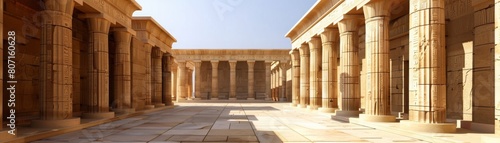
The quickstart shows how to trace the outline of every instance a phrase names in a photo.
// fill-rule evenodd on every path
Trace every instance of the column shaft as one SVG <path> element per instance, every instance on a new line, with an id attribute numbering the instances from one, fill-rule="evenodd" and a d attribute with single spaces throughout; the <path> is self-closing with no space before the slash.
<path id="1" fill-rule="evenodd" d="M 338 29 L 328 28 L 321 34 L 322 42 L 323 42 L 322 47 L 322 111 L 329 112 L 334 112 L 334 110 L 338 108 L 338 103 L 337 94 L 338 90 L 337 73 L 337 58 L 339 46 L 338 39 L 339 41 L 339 34 Z"/>
<path id="2" fill-rule="evenodd" d="M 186 100 L 187 90 L 187 86 L 186 80 L 187 82 L 186 71 L 187 73 L 186 66 L 186 62 L 184 61 L 177 61 L 178 68 L 177 72 L 178 76 L 177 81 L 177 101 L 182 100 Z"/>
<path id="3" fill-rule="evenodd" d="M 173 66 L 169 68 L 171 68 L 171 76 L 172 80 L 171 89 L 171 97 L 173 101 L 177 101 L 178 100 L 177 97 L 178 78 L 178 74 L 177 70 L 178 70 L 177 66 Z"/>
<path id="4" fill-rule="evenodd" d="M 153 91 L 153 105 L 156 105 L 154 106 L 159 107 L 164 106 L 162 98 L 162 58 L 163 52 L 157 47 L 152 50 L 152 56 L 153 76 L 153 85 L 152 83 Z"/>
<path id="5" fill-rule="evenodd" d="M 297 106 L 300 102 L 300 55 L 298 50 L 294 49 L 290 52 L 290 53 L 292 61 L 292 106 Z"/>
<path id="6" fill-rule="evenodd" d="M 309 57 L 310 55 L 309 50 L 309 46 L 305 44 L 304 44 L 299 48 L 300 56 L 301 56 L 300 61 L 300 106 L 298 107 L 306 108 L 309 103 L 309 64 L 310 60 Z"/>
<path id="7" fill-rule="evenodd" d="M 146 108 L 152 108 L 152 98 L 153 94 L 152 85 L 153 81 L 152 83 L 152 53 L 151 55 L 152 49 L 152 45 L 145 43 L 147 44 L 144 44 L 145 51 L 146 67 L 146 90 L 145 105 L 146 105 L 150 106 Z"/>
<path id="8" fill-rule="evenodd" d="M 445 32 L 444 1 L 438 1 L 428 0 L 425 5 L 421 4 L 422 1 L 410 0 L 410 55 L 411 61 L 409 66 L 410 72 L 409 74 L 410 78 L 409 92 L 410 96 L 409 109 L 409 120 L 426 123 L 444 123 L 446 120 L 446 62 L 445 39 Z M 422 16 L 427 13 L 431 10 L 433 16 L 424 18 Z M 419 5 L 415 7 L 412 5 L 418 5 Z"/>
<path id="9" fill-rule="evenodd" d="M 357 116 L 360 106 L 359 68 L 358 55 L 358 29 L 359 19 L 347 17 L 339 22 L 340 37 L 341 55 L 342 53 L 341 64 L 341 74 L 340 76 L 341 80 L 339 100 L 339 105 L 340 111 L 344 111 L 351 112 L 348 116 L 352 115 Z"/>
<path id="10" fill-rule="evenodd" d="M 126 31 L 114 31 L 114 37 L 116 44 L 116 53 L 114 66 L 115 68 L 114 74 L 115 80 L 114 86 L 115 96 L 114 96 L 117 109 L 128 109 L 132 108 L 131 103 L 131 61 L 130 57 L 131 51 L 131 40 L 132 34 Z"/>
<path id="11" fill-rule="evenodd" d="M 43 20 L 41 31 L 42 37 L 41 42 L 40 69 L 41 73 L 40 82 L 40 97 L 41 103 L 40 116 L 42 120 L 60 120 L 73 118 L 72 115 L 72 94 L 73 90 L 72 59 L 72 24 L 73 2 L 69 0 L 58 1 L 58 7 L 48 7 L 47 10 L 43 11 L 49 18 Z M 53 3 L 56 1 L 48 1 L 45 3 Z M 19 35 L 22 33 L 19 31 L 14 31 Z M 14 36 L 15 34 L 10 35 L 8 31 L 7 36 Z"/>
<path id="12" fill-rule="evenodd" d="M 169 54 L 163 54 L 162 59 L 162 69 L 163 73 L 162 74 L 163 82 L 162 86 L 163 86 L 162 94 L 163 98 L 163 103 L 168 106 L 172 106 L 173 104 L 171 94 L 171 90 L 172 78 L 170 70 L 170 65 L 172 61 L 170 59 L 171 55 Z"/>
<path id="13" fill-rule="evenodd" d="M 3 33 L 3 2 L 1 2 L 0 5 L 0 33 Z M 2 118 L 3 118 L 3 104 L 4 106 L 3 97 L 3 92 L 0 92 L 0 114 Z M 3 87 L 3 62 L 0 62 L 0 87 Z M 2 45 L 0 48 L 0 51 L 3 51 L 3 35 L 4 34 L 0 34 L 0 41 L 0 45 Z M 3 119 L 1 119 L 0 120 L 0 126 L 0 130 L 2 130 L 4 124 L 3 123 Z M 3 54 L 0 54 L 0 59 L 3 59 Z"/>
<path id="14" fill-rule="evenodd" d="M 287 72 L 286 68 L 288 67 L 288 62 L 286 61 L 282 61 L 280 62 L 281 72 L 281 94 L 280 101 L 286 102 L 285 101 L 287 100 L 286 93 L 286 70 Z"/>
<path id="15" fill-rule="evenodd" d="M 194 62 L 195 66 L 195 98 L 197 99 L 199 99 L 203 98 L 201 96 L 201 90 L 202 92 L 201 85 L 201 67 L 202 61 L 196 61 Z"/>
<path id="16" fill-rule="evenodd" d="M 254 67 L 255 61 L 247 61 L 248 67 L 248 98 L 251 100 L 255 99 L 254 81 Z"/>
<path id="17" fill-rule="evenodd" d="M 495 109 L 495 133 L 496 135 L 500 135 L 500 128 L 498 128 L 500 125 L 500 75 L 500 37 L 500 27 L 497 25 L 500 25 L 500 14 L 497 13 L 500 13 L 500 0 L 495 0 L 495 27 L 495 53 L 494 58 L 495 56 L 495 63 L 494 61 L 495 67 L 495 71 L 494 75 L 495 79 L 495 98 L 495 103 L 494 101 Z"/>
<path id="18" fill-rule="evenodd" d="M 232 100 L 236 100 L 236 67 L 237 61 L 229 61 L 230 69 L 230 92 L 229 99 Z"/>
<path id="19" fill-rule="evenodd" d="M 321 107 L 322 98 L 321 95 L 321 63 L 321 53 L 322 55 L 321 39 L 318 37 L 313 37 L 309 43 L 310 53 L 310 68 L 309 66 L 310 74 L 310 103 L 309 108 L 315 110 Z"/>
<path id="20" fill-rule="evenodd" d="M 272 100 L 271 95 L 271 65 L 272 61 L 265 61 L 265 70 L 266 74 L 265 83 L 266 81 L 265 85 L 267 86 L 265 86 L 266 92 L 266 99 L 264 100 Z"/>
<path id="21" fill-rule="evenodd" d="M 211 97 L 213 100 L 217 100 L 218 98 L 218 62 L 220 61 L 211 61 L 212 67 L 212 82 Z"/>

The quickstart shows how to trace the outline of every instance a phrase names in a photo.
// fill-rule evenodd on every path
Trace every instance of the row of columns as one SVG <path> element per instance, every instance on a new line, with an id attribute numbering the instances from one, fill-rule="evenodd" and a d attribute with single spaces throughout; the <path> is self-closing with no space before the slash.
<path id="1" fill-rule="evenodd" d="M 276 66 L 271 72 L 271 82 L 272 100 L 275 101 L 287 101 L 286 92 L 287 91 L 286 88 L 287 84 L 286 83 L 286 79 L 287 75 L 286 75 L 288 63 L 285 62 L 287 61 L 282 61 L 278 62 L 280 63 L 276 62 Z"/>
<path id="2" fill-rule="evenodd" d="M 369 121 L 395 121 L 395 117 L 391 116 L 389 104 L 390 98 L 390 72 L 389 49 L 389 10 L 394 1 L 370 1 L 363 7 L 366 30 L 366 52 L 367 66 L 365 91 L 360 91 L 360 74 L 358 46 L 358 31 L 363 19 L 361 15 L 344 15 L 342 20 L 337 25 L 338 29 L 328 27 L 319 36 L 313 37 L 299 48 L 291 51 L 293 71 L 293 85 L 294 89 L 292 94 L 294 99 L 292 104 L 303 108 L 307 107 L 314 110 L 320 108 L 324 111 L 331 112 L 335 111 L 337 116 L 358 116 L 360 112 L 360 94 L 364 94 L 366 98 L 366 105 L 365 114 L 360 115 L 361 119 Z M 445 36 L 444 1 L 436 1 L 430 0 L 426 3 L 416 0 L 412 0 L 410 5 L 420 5 L 410 7 L 410 55 L 411 59 L 410 70 L 410 119 L 411 123 L 422 123 L 441 124 L 446 122 L 446 60 L 444 44 Z M 337 71 L 337 55 L 340 51 L 340 69 Z M 337 85 L 337 72 L 341 72 L 339 82 Z M 455 129 L 445 127 L 441 131 L 450 131 Z M 427 17 L 430 10 L 432 16 Z"/>
<path id="3" fill-rule="evenodd" d="M 187 90 L 185 81 L 187 77 L 185 70 L 186 70 L 186 65 L 187 61 L 183 60 L 177 60 L 178 68 L 177 81 L 176 86 L 177 84 L 177 97 L 180 97 L 187 94 Z M 219 60 L 211 60 L 210 62 L 212 67 L 211 86 L 211 92 L 210 96 L 211 100 L 218 100 L 219 94 L 218 96 L 219 90 L 218 84 L 219 82 L 218 77 L 219 73 L 218 72 Z M 256 96 L 255 90 L 254 70 L 255 60 L 250 60 L 246 61 L 248 66 L 248 100 L 255 100 Z M 230 70 L 230 85 L 229 100 L 236 100 L 236 66 L 237 60 L 231 60 L 227 62 L 229 62 Z M 202 89 L 201 80 L 201 70 L 202 60 L 191 61 L 194 63 L 195 81 L 195 99 L 201 99 L 201 87 Z M 271 99 L 269 89 L 270 91 L 270 79 L 271 73 L 266 70 L 266 86 L 267 95 L 266 98 L 267 100 Z M 271 63 L 270 61 L 265 61 L 266 69 L 270 69 Z M 186 99 L 187 98 L 177 98 L 181 100 Z"/>

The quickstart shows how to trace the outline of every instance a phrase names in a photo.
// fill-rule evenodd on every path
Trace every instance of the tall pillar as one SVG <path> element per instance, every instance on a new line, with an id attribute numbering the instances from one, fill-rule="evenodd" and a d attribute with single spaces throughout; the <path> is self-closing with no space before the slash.
<path id="1" fill-rule="evenodd" d="M 251 60 L 249 60 L 248 62 L 247 60 L 248 68 L 248 100 L 255 100 L 255 96 L 254 81 L 254 67 L 255 61 Z"/>
<path id="2" fill-rule="evenodd" d="M 390 53 L 389 44 L 389 23 L 390 17 L 389 12 L 391 1 L 371 1 L 363 7 L 365 18 L 366 32 L 366 36 L 365 44 L 367 64 L 366 81 L 366 92 L 365 90 L 366 105 L 365 114 L 360 115 L 360 120 L 382 122 L 391 122 L 395 121 L 395 116 L 391 116 L 390 103 L 390 60 L 389 51 Z"/>
<path id="3" fill-rule="evenodd" d="M 309 49 L 309 45 L 303 43 L 299 49 L 300 57 L 300 103 L 299 107 L 304 108 L 306 108 L 309 103 L 309 61 L 310 63 L 309 55 L 310 57 Z"/>
<path id="4" fill-rule="evenodd" d="M 114 67 L 115 67 L 114 76 L 115 80 L 114 87 L 115 94 L 114 98 L 116 105 L 116 109 L 113 110 L 118 113 L 130 113 L 136 110 L 132 108 L 131 101 L 131 46 L 131 42 L 132 34 L 124 29 L 117 29 L 114 33 L 114 37 L 116 44 L 116 53 Z"/>
<path id="5" fill-rule="evenodd" d="M 276 83 L 275 81 L 276 79 L 275 74 L 276 76 L 275 72 L 276 74 L 276 69 L 272 69 L 271 67 L 270 79 L 271 79 L 270 81 L 271 97 L 273 101 L 275 101 L 276 91 Z"/>
<path id="6" fill-rule="evenodd" d="M 264 100 L 272 100 L 271 95 L 271 80 L 270 82 L 271 78 L 271 65 L 272 61 L 265 61 L 265 75 L 266 73 L 265 80 L 266 84 L 265 82 L 266 87 L 265 85 L 266 93 L 266 99 Z"/>
<path id="7" fill-rule="evenodd" d="M 163 102 L 162 95 L 162 60 L 163 52 L 157 47 L 152 49 L 152 56 L 153 76 L 152 80 L 153 84 L 152 83 L 153 93 L 153 105 L 156 107 L 162 107 L 166 105 L 161 102 Z"/>
<path id="8" fill-rule="evenodd" d="M 229 100 L 236 100 L 236 67 L 237 61 L 230 60 L 229 62 L 230 68 L 230 91 Z"/>
<path id="9" fill-rule="evenodd" d="M 171 72 L 171 79 L 172 77 L 171 82 L 172 80 L 171 87 L 171 97 L 173 101 L 177 101 L 178 100 L 177 97 L 178 77 L 178 71 L 177 73 L 178 68 L 176 64 L 175 65 L 173 61 L 172 64 L 171 68 L 170 66 Z M 173 60 L 173 58 L 170 59 Z"/>
<path id="10" fill-rule="evenodd" d="M 170 58 L 172 56 L 168 53 L 164 53 L 162 57 L 162 69 L 163 73 L 162 74 L 163 82 L 162 86 L 163 86 L 162 90 L 163 102 L 166 106 L 172 106 L 174 105 L 172 101 L 171 90 L 172 78 L 170 70 L 171 62 L 172 62 Z"/>
<path id="11" fill-rule="evenodd" d="M 358 50 L 358 29 L 360 21 L 360 16 L 347 15 L 338 23 L 340 34 L 340 45 L 342 57 L 341 60 L 341 73 L 340 77 L 341 79 L 339 91 L 340 92 L 339 99 L 339 110 L 335 111 L 337 116 L 359 116 L 360 100 L 359 73 Z"/>
<path id="12" fill-rule="evenodd" d="M 212 95 L 210 95 L 212 100 L 218 100 L 218 65 L 219 61 L 217 60 L 213 60 L 211 61 L 212 69 L 212 88 L 210 94 Z"/>
<path id="13" fill-rule="evenodd" d="M 338 103 L 337 94 L 338 90 L 337 69 L 337 57 L 339 50 L 339 33 L 338 29 L 330 28 L 326 28 L 321 35 L 322 47 L 322 106 L 319 111 L 326 112 L 335 112 L 336 109 L 338 109 Z"/>
<path id="14" fill-rule="evenodd" d="M 152 75 L 153 77 L 152 70 L 152 50 L 153 48 L 151 44 L 145 43 L 147 44 L 144 44 L 145 51 L 146 67 L 146 85 L 145 83 L 146 88 L 145 107 L 145 109 L 152 109 L 154 108 L 153 101 L 152 103 L 153 99 L 152 98 L 154 93 L 153 90 L 153 81 Z"/>
<path id="15" fill-rule="evenodd" d="M 201 67 L 202 61 L 194 61 L 195 69 L 195 100 L 200 100 L 202 99 L 201 94 L 202 89 L 201 88 Z"/>
<path id="16" fill-rule="evenodd" d="M 417 131 L 434 132 L 455 132 L 457 126 L 453 124 L 446 124 L 446 61 L 445 38 L 445 13 L 444 9 L 445 5 L 445 1 L 427 0 L 410 0 L 410 18 L 409 47 L 410 51 L 409 80 L 409 121 L 401 122 L 403 127 L 410 128 Z"/>
<path id="17" fill-rule="evenodd" d="M 281 73 L 281 94 L 280 101 L 285 102 L 287 101 L 286 94 L 286 70 L 287 72 L 286 68 L 288 67 L 288 62 L 286 61 L 280 61 Z"/>
<path id="18" fill-rule="evenodd" d="M 177 61 L 178 68 L 177 73 L 178 76 L 177 81 L 177 101 L 184 100 L 186 100 L 187 93 L 186 80 L 187 82 L 186 71 L 187 73 L 186 66 L 186 61 Z"/>
<path id="19" fill-rule="evenodd" d="M 41 60 L 40 89 L 40 95 L 41 105 L 40 114 L 41 120 L 33 120 L 32 126 L 39 127 L 66 127 L 80 124 L 80 118 L 74 118 L 72 115 L 72 93 L 73 89 L 72 64 L 72 17 L 74 5 L 72 0 L 63 0 L 59 1 L 51 0 L 44 1 L 47 5 L 47 10 L 43 11 L 46 14 L 51 18 L 43 19 L 41 46 Z M 8 31 L 7 36 L 11 36 L 16 35 L 9 32 Z"/>
<path id="20" fill-rule="evenodd" d="M 187 69 L 186 72 L 186 89 L 187 87 L 186 91 L 187 89 L 186 93 L 186 97 L 184 97 L 188 100 L 192 100 L 192 95 L 193 97 L 192 90 L 193 92 L 192 87 L 193 87 L 192 80 L 193 70 L 189 69 Z"/>
<path id="21" fill-rule="evenodd" d="M 496 135 L 500 135 L 500 88 L 497 87 L 500 87 L 500 37 L 500 14 L 497 13 L 500 13 L 500 0 L 495 0 L 495 50 L 495 56 L 494 54 L 495 60 L 495 69 L 494 73 L 495 81 L 495 88 L 496 86 L 494 93 L 495 91 L 495 100 L 494 105 L 496 106 L 495 109 L 495 133 Z"/>
<path id="22" fill-rule="evenodd" d="M 322 60 L 321 56 L 322 52 L 321 42 L 321 38 L 317 37 L 312 37 L 309 43 L 310 53 L 310 68 L 309 66 L 310 74 L 310 102 L 309 109 L 316 110 L 320 107 L 321 107 L 322 99 L 321 88 L 321 68 Z"/>
<path id="23" fill-rule="evenodd" d="M 290 51 L 290 52 L 292 63 L 292 102 L 291 106 L 297 106 L 300 102 L 300 55 L 298 50 L 296 49 L 294 49 Z"/>
<path id="24" fill-rule="evenodd" d="M 82 118 L 109 118 L 114 117 L 114 112 L 109 112 L 109 68 L 108 35 L 110 27 L 110 22 L 103 18 L 87 18 L 90 33 L 89 60 L 89 99 L 89 105 L 87 113 L 82 114 Z"/>
<path id="25" fill-rule="evenodd" d="M 0 33 L 3 33 L 3 0 L 0 0 Z M 3 92 L 0 92 L 0 118 L 3 118 L 3 104 L 4 106 L 3 97 Z M 3 87 L 3 62 L 0 62 L 0 87 Z M 4 51 L 3 50 L 3 34 L 0 34 L 0 42 L 0 47 L 0 51 Z M 0 125 L 4 125 L 3 123 L 3 119 L 0 119 Z M 3 59 L 3 54 L 0 54 L 0 59 L 4 60 Z M 3 126 L 0 126 L 0 131 L 2 130 Z M 1 135 L 1 131 L 0 133 Z"/>

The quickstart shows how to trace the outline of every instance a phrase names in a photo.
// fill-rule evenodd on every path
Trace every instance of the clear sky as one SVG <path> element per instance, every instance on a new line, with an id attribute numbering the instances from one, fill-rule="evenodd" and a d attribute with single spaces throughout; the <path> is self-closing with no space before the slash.
<path id="1" fill-rule="evenodd" d="M 134 16 L 151 16 L 176 38 L 178 42 L 173 45 L 173 49 L 270 49 L 289 49 L 291 46 L 291 41 L 284 36 L 314 4 L 317 0 L 135 0 L 141 5 L 143 10 L 134 12 Z"/>

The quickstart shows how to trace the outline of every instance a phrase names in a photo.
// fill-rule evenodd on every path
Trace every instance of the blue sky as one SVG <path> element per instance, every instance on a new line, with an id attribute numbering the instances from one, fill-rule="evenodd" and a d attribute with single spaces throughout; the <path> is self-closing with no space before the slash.
<path id="1" fill-rule="evenodd" d="M 151 16 L 176 38 L 178 42 L 173 45 L 173 49 L 276 49 L 288 49 L 292 46 L 289 39 L 284 36 L 308 10 L 312 7 L 316 0 L 135 0 L 142 6 L 143 10 L 134 12 L 134 16 Z"/>

